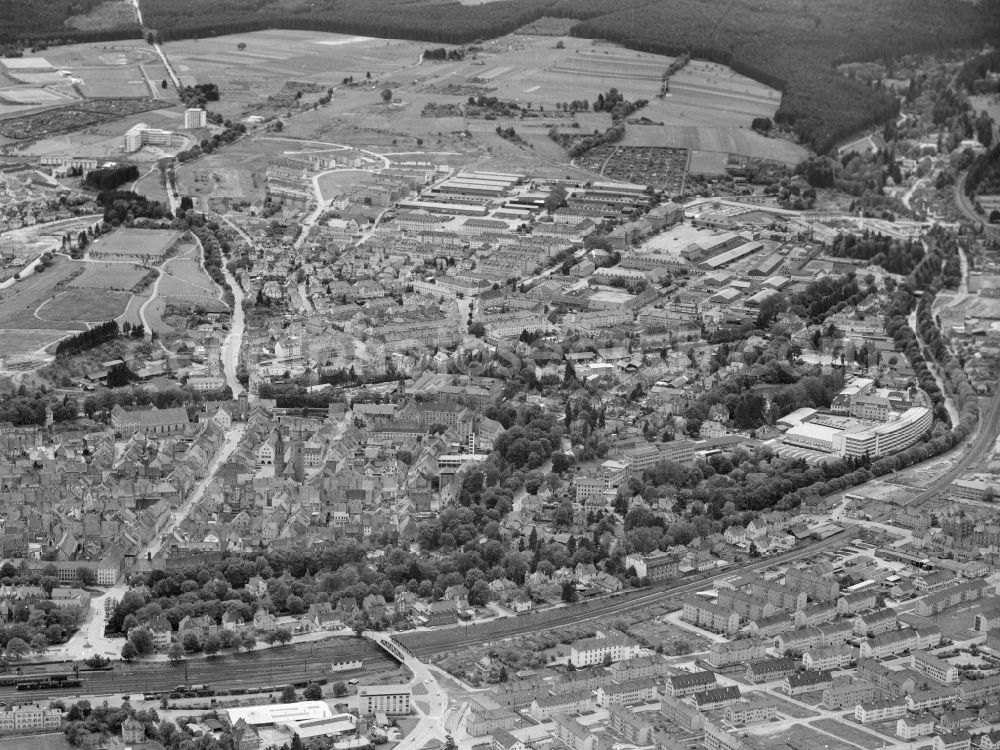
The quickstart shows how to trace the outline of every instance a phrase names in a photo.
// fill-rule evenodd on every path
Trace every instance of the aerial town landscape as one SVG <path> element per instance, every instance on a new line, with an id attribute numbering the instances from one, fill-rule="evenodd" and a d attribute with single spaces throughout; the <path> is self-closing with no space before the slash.
<path id="1" fill-rule="evenodd" d="M 369 4 L 280 0 L 0 0 L 0 750 L 300 750 L 999 750 L 1000 726 L 1000 58 L 1000 5 L 986 0 L 827 0 L 629 0 L 374 0 Z"/>

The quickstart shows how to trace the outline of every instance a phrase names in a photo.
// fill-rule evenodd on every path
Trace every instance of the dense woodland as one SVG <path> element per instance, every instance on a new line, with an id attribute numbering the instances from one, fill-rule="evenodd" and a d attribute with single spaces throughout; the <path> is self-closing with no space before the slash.
<path id="1" fill-rule="evenodd" d="M 845 257 L 864 261 L 881 267 L 893 274 L 906 275 L 911 274 L 924 256 L 922 243 L 911 240 L 894 239 L 883 235 L 865 233 L 861 238 L 851 234 L 840 235 L 825 248 L 827 254 L 838 257 Z"/>
<path id="2" fill-rule="evenodd" d="M 104 167 L 90 171 L 86 174 L 84 181 L 87 187 L 100 191 L 113 191 L 122 185 L 139 179 L 139 171 L 137 166 L 133 164 L 123 164 L 115 166 Z"/>
<path id="3" fill-rule="evenodd" d="M 972 163 L 968 171 L 964 187 L 968 195 L 980 194 L 989 195 L 1000 193 L 1000 143 L 988 151 L 978 156 Z"/>
<path id="4" fill-rule="evenodd" d="M 471 6 L 447 3 L 399 2 L 384 0 L 360 4 L 344 0 L 327 0 L 294 6 L 282 0 L 221 0 L 208 6 L 198 0 L 144 0 L 144 20 L 162 39 L 199 38 L 277 27 L 459 44 L 504 35 L 545 15 L 581 19 L 571 32 L 578 37 L 609 39 L 635 49 L 676 56 L 685 54 L 730 65 L 738 72 L 782 90 L 784 96 L 775 120 L 793 129 L 803 142 L 822 154 L 847 135 L 891 118 L 898 112 L 898 102 L 889 92 L 839 74 L 833 66 L 848 61 L 884 60 L 906 54 L 981 43 L 1000 36 L 1000 6 L 996 3 L 959 3 L 948 0 L 840 0 L 823 3 L 802 3 L 797 0 L 710 2 L 703 0 L 639 0 L 624 7 L 613 0 L 515 0 Z M 31 11 L 12 0 L 0 0 L 0 17 L 11 20 L 0 32 L 0 42 L 65 39 L 64 17 L 93 7 L 95 0 L 30 1 Z M 995 62 L 984 58 L 965 75 L 971 81 Z M 135 28 L 95 32 L 110 37 L 135 37 Z"/>
<path id="5" fill-rule="evenodd" d="M 65 21 L 74 15 L 85 15 L 98 7 L 104 0 L 0 0 L 0 16 L 4 23 L 0 26 L 0 42 L 15 42 L 19 40 L 25 42 L 20 46 L 27 46 L 39 39 L 47 39 L 53 44 L 92 41 L 117 38 L 135 38 L 139 36 L 138 24 L 127 28 L 93 32 L 66 28 Z"/>
<path id="6" fill-rule="evenodd" d="M 112 319 L 104 323 L 60 341 L 56 348 L 56 355 L 60 356 L 76 354 L 101 345 L 116 338 L 120 332 L 117 322 Z"/>

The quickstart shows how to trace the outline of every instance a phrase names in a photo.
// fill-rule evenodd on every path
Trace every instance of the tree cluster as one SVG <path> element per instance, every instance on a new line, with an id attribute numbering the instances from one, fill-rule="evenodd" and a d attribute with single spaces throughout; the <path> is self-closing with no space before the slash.
<path id="1" fill-rule="evenodd" d="M 203 249 L 203 258 L 205 270 L 212 279 L 223 291 L 223 298 L 230 307 L 234 304 L 233 294 L 228 285 L 224 271 L 225 259 L 231 252 L 231 246 L 219 224 L 215 222 L 204 222 L 203 218 L 193 213 L 188 213 L 185 217 L 187 224 L 191 231 L 199 240 Z"/>
<path id="2" fill-rule="evenodd" d="M 825 247 L 826 253 L 833 256 L 863 260 L 880 267 L 891 273 L 901 275 L 910 275 L 923 258 L 924 252 L 922 243 L 911 239 L 905 240 L 895 239 L 879 234 L 872 234 L 867 231 L 861 237 L 851 234 L 841 234 Z"/>
<path id="3" fill-rule="evenodd" d="M 464 59 L 465 55 L 465 50 L 461 48 L 455 48 L 447 49 L 443 47 L 426 49 L 423 53 L 423 59 L 437 61 L 460 61 Z"/>
<path id="4" fill-rule="evenodd" d="M 967 171 L 964 186 L 967 195 L 984 194 L 995 194 L 1000 193 L 1000 143 L 989 150 L 977 156 Z"/>
<path id="5" fill-rule="evenodd" d="M 233 142 L 246 133 L 246 126 L 242 123 L 236 123 L 226 120 L 223 124 L 224 128 L 221 133 L 213 133 L 210 138 L 206 138 L 191 148 L 180 152 L 176 156 L 177 160 L 182 163 L 198 158 L 204 155 L 213 153 L 217 148 Z M 280 124 L 281 120 L 275 121 Z M 210 113 L 210 120 L 213 113 Z"/>
<path id="6" fill-rule="evenodd" d="M 138 219 L 145 219 L 158 220 L 172 218 L 169 208 L 159 201 L 151 201 L 145 196 L 129 191 L 106 191 L 98 194 L 97 201 L 103 208 L 104 221 L 108 229 L 122 225 L 131 225 Z"/>
<path id="7" fill-rule="evenodd" d="M 120 330 L 117 321 L 109 320 L 90 329 L 61 340 L 56 346 L 56 356 L 67 356 L 77 354 L 96 347 L 115 339 L 119 336 Z"/>
<path id="8" fill-rule="evenodd" d="M 212 102 L 219 101 L 220 95 L 217 84 L 208 82 L 182 87 L 179 92 L 180 97 L 185 107 L 205 109 L 208 102 Z"/>
<path id="9" fill-rule="evenodd" d="M 140 175 L 138 167 L 134 164 L 113 166 L 100 168 L 88 171 L 84 179 L 85 186 L 100 191 L 113 191 L 124 184 L 136 181 Z"/>
<path id="10" fill-rule="evenodd" d="M 841 277 L 828 276 L 810 283 L 805 291 L 791 298 L 790 307 L 804 310 L 810 321 L 815 324 L 822 323 L 831 315 L 849 306 L 855 306 L 867 296 L 867 291 L 860 289 L 853 272 Z"/>

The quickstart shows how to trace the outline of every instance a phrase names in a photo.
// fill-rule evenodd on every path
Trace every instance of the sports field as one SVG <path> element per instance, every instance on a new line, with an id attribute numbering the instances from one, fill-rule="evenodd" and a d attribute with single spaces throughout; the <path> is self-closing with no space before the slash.
<path id="1" fill-rule="evenodd" d="M 162 258 L 173 244 L 182 234 L 172 230 L 154 230 L 121 228 L 92 242 L 88 249 L 89 256 L 96 258 L 120 259 L 141 258 L 152 260 Z"/>
<path id="2" fill-rule="evenodd" d="M 150 96 L 150 90 L 138 65 L 126 65 L 119 66 L 85 67 L 75 68 L 73 72 L 76 77 L 80 79 L 79 88 L 88 98 L 97 97 L 115 97 L 119 96 L 136 97 Z"/>

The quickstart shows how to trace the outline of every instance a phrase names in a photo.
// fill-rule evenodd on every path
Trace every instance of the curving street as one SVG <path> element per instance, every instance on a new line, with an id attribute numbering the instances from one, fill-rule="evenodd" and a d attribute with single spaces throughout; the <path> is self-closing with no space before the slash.
<path id="1" fill-rule="evenodd" d="M 419 660 L 412 653 L 403 655 L 402 663 L 410 670 L 413 675 L 409 685 L 413 691 L 413 698 L 411 702 L 419 715 L 418 723 L 397 746 L 395 750 L 415 750 L 422 747 L 429 741 L 435 739 L 444 742 L 446 717 L 449 711 L 447 694 L 429 667 Z M 363 635 L 394 654 L 397 648 L 392 643 L 394 634 L 371 631 Z"/>

